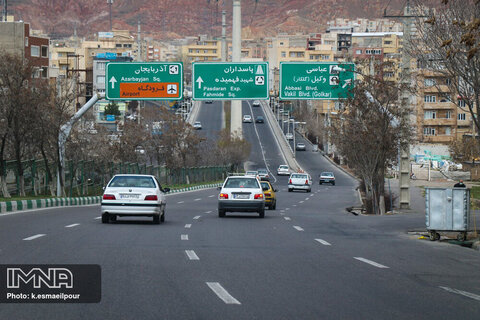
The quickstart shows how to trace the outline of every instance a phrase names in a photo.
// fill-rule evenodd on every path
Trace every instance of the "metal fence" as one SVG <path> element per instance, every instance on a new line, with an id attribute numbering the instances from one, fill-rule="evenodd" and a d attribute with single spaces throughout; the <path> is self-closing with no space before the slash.
<path id="1" fill-rule="evenodd" d="M 118 174 L 147 174 L 156 176 L 162 186 L 175 187 L 221 181 L 226 177 L 229 167 L 201 167 L 172 169 L 161 166 L 155 166 L 137 163 L 97 163 L 94 161 L 71 161 L 66 161 L 65 168 L 65 189 L 66 195 L 70 197 L 77 196 L 85 196 L 102 194 L 102 187 L 106 185 L 113 175 Z M 53 162 L 48 164 L 54 177 L 49 176 L 43 160 L 30 160 L 23 162 L 24 173 L 25 189 L 27 195 L 50 195 L 50 184 L 56 181 L 56 166 Z M 20 188 L 20 181 L 18 173 L 17 166 L 15 161 L 5 161 L 5 174 L 7 178 L 7 186 L 9 191 L 12 196 L 18 195 Z"/>

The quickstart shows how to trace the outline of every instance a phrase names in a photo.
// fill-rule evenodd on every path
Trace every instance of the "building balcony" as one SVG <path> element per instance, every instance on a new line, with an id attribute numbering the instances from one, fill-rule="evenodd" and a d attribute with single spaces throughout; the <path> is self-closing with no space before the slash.
<path id="1" fill-rule="evenodd" d="M 433 136 L 425 135 L 420 139 L 422 142 L 429 143 L 449 143 L 453 141 L 455 137 L 454 135 L 437 135 Z"/>
<path id="2" fill-rule="evenodd" d="M 426 102 L 420 107 L 426 110 L 438 109 L 445 110 L 456 110 L 456 105 L 450 102 L 440 102 L 426 103 Z"/>
<path id="3" fill-rule="evenodd" d="M 451 89 L 446 85 L 433 85 L 435 86 L 424 87 L 420 90 L 423 90 L 424 93 L 451 93 Z"/>
<path id="4" fill-rule="evenodd" d="M 448 119 L 446 118 L 437 118 L 435 119 L 423 119 L 423 120 L 422 124 L 425 126 L 456 126 L 457 122 L 457 120 L 453 118 Z"/>

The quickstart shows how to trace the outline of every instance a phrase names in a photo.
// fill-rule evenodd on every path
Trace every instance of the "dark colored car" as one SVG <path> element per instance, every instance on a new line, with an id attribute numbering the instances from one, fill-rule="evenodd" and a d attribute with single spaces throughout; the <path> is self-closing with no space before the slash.
<path id="1" fill-rule="evenodd" d="M 264 118 L 261 116 L 257 116 L 255 120 L 256 123 L 264 123 Z"/>

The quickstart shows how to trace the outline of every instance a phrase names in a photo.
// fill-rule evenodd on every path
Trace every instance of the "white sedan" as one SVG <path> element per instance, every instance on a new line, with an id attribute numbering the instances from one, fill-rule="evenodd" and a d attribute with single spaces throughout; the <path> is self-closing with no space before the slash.
<path id="1" fill-rule="evenodd" d="M 144 216 L 153 217 L 153 223 L 158 224 L 165 221 L 165 208 L 166 204 L 165 193 L 171 190 L 168 188 L 162 188 L 155 176 L 148 175 L 128 174 L 120 174 L 113 177 L 109 182 L 104 190 L 101 206 L 102 219 L 102 223 L 108 223 L 116 220 L 118 216 Z"/>
<path id="2" fill-rule="evenodd" d="M 225 181 L 223 185 L 220 189 L 221 190 L 218 199 L 218 213 L 219 217 L 225 217 L 225 212 L 257 212 L 260 218 L 264 218 L 265 212 L 265 197 L 259 180 L 253 176 L 230 176 Z"/>

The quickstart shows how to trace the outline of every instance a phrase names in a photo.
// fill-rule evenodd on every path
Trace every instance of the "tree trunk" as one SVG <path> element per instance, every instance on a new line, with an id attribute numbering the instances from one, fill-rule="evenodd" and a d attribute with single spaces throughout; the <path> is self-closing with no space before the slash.
<path id="1" fill-rule="evenodd" d="M 8 191 L 7 185 L 6 176 L 0 174 L 0 190 L 4 198 L 11 198 L 11 196 L 9 192 Z"/>

